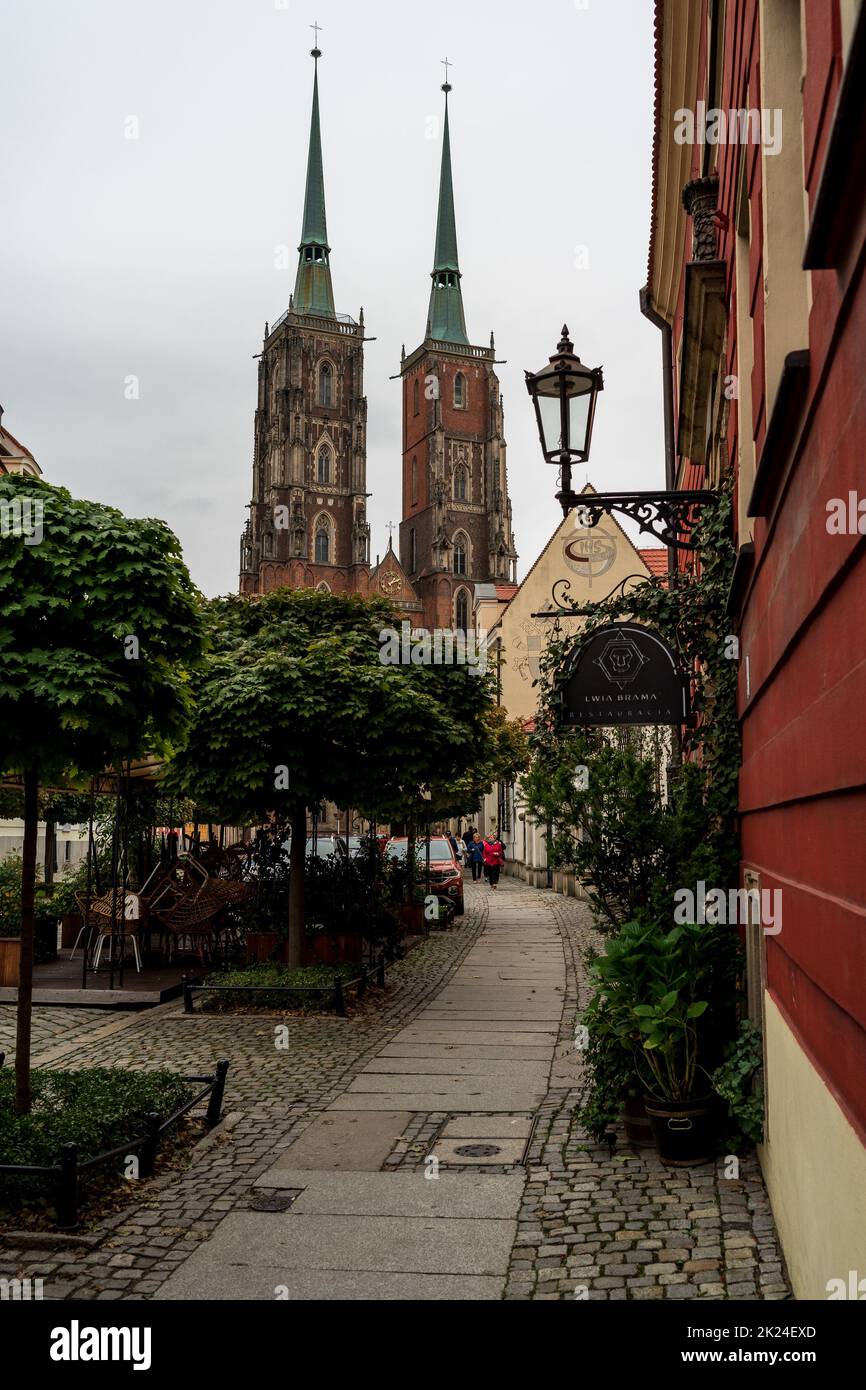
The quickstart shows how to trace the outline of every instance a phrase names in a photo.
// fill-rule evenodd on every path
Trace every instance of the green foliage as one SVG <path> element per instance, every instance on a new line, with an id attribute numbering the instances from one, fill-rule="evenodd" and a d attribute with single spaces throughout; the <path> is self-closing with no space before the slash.
<path id="1" fill-rule="evenodd" d="M 663 1100 L 686 1100 L 708 1089 L 700 1074 L 708 1060 L 720 1056 L 721 1040 L 729 1030 L 729 1014 L 733 1004 L 732 993 L 721 985 L 724 978 L 732 986 L 731 972 L 723 968 L 737 954 L 731 933 L 717 925 L 687 924 L 667 930 L 652 921 L 626 923 L 606 944 L 606 953 L 596 957 L 590 970 L 596 986 L 584 1019 L 591 1037 L 619 1046 L 624 1057 L 630 1054 L 633 1070 L 647 1091 Z"/>
<path id="2" fill-rule="evenodd" d="M 763 1088 L 759 1074 L 763 1066 L 762 1034 L 759 1028 L 749 1020 L 742 1020 L 736 1036 L 727 1047 L 723 1063 L 712 1074 L 712 1085 L 717 1094 L 727 1102 L 729 1113 L 740 1135 L 747 1141 L 757 1144 L 763 1142 L 764 1101 Z"/>
<path id="3" fill-rule="evenodd" d="M 348 981 L 357 978 L 361 967 L 351 963 L 290 967 L 274 963 L 262 963 L 239 969 L 210 974 L 203 983 L 255 990 L 252 994 L 234 994 L 218 993 L 202 996 L 202 1008 L 210 1013 L 250 1008 L 288 1011 L 320 1009 L 332 999 L 335 980 Z M 268 991 L 287 988 L 310 990 L 309 993 L 287 996 Z"/>
<path id="4" fill-rule="evenodd" d="M 155 520 L 130 520 L 114 509 L 74 498 L 65 490 L 30 477 L 0 477 L 0 503 L 29 498 L 44 505 L 44 537 L 39 545 L 26 546 L 23 537 L 6 537 L 0 550 L 0 772 L 37 768 L 42 779 L 100 771 L 114 760 L 138 755 L 180 732 L 188 710 L 188 666 L 197 659 L 201 646 L 200 602 L 181 558 L 179 543 L 163 522 Z M 127 659 L 125 637 L 138 638 L 139 659 Z"/>
<path id="5" fill-rule="evenodd" d="M 16 856 L 11 856 L 0 863 L 0 937 L 19 938 L 22 930 L 22 903 L 21 860 Z M 58 913 L 55 907 L 51 890 L 37 882 L 34 909 L 36 938 L 35 943 L 35 959 L 37 964 L 56 958 L 56 928 Z"/>
<path id="6" fill-rule="evenodd" d="M 256 599 L 222 598 L 207 606 L 211 654 L 193 678 L 196 718 L 170 772 L 169 787 L 185 791 L 223 821 L 264 820 L 273 812 L 284 818 L 295 808 L 311 807 L 328 800 L 385 818 L 420 813 L 420 789 L 432 786 L 436 795 L 467 810 L 478 801 L 478 778 L 494 780 L 515 736 L 492 719 L 491 677 L 478 676 L 465 666 L 403 666 L 382 664 L 380 634 L 397 620 L 386 600 L 281 589 Z M 277 786 L 276 769 L 287 768 L 288 787 Z"/>
<path id="7" fill-rule="evenodd" d="M 31 1073 L 32 1109 L 28 1115 L 14 1115 L 14 1074 L 11 1068 L 0 1068 L 0 1154 L 3 1164 L 49 1166 L 57 1163 L 63 1144 L 77 1143 L 82 1160 L 143 1135 L 145 1117 L 153 1111 L 166 1118 L 190 1099 L 194 1090 L 180 1076 L 168 1071 L 131 1071 L 118 1068 L 92 1068 L 74 1071 L 36 1069 Z M 0 1178 L 0 1202 L 10 1204 L 35 1189 L 33 1180 Z"/>
<path id="8" fill-rule="evenodd" d="M 555 826 L 551 847 L 553 863 L 572 869 L 590 886 L 599 923 L 610 928 L 643 911 L 670 919 L 670 896 L 677 886 L 694 886 L 699 879 L 724 888 L 736 883 L 738 859 L 736 820 L 740 750 L 736 703 L 737 662 L 726 657 L 726 603 L 735 554 L 730 533 L 730 498 L 728 489 L 708 497 L 696 532 L 701 558 L 699 572 L 683 575 L 672 590 L 655 579 L 631 588 L 626 594 L 584 606 L 581 638 L 612 622 L 630 620 L 654 627 L 679 653 L 683 669 L 693 674 L 693 704 L 700 714 L 694 726 L 684 730 L 684 751 L 691 759 L 681 770 L 665 804 L 657 781 L 658 748 L 651 757 L 619 730 L 617 743 L 597 731 L 573 732 L 558 726 L 555 675 L 574 648 L 575 636 L 555 635 L 544 656 L 539 715 L 530 743 L 533 766 L 520 785 L 531 812 L 541 823 Z M 588 786 L 584 792 L 574 786 L 574 769 L 582 765 L 588 768 Z"/>

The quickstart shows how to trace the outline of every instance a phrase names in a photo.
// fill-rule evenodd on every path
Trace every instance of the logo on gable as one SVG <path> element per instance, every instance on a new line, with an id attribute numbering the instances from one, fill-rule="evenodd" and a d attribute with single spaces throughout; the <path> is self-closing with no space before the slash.
<path id="1" fill-rule="evenodd" d="M 566 564 L 572 571 L 584 577 L 591 588 L 593 580 L 605 574 L 611 567 L 616 559 L 617 545 L 615 536 L 608 532 L 595 528 L 577 528 L 571 537 L 563 541 L 563 557 Z"/>

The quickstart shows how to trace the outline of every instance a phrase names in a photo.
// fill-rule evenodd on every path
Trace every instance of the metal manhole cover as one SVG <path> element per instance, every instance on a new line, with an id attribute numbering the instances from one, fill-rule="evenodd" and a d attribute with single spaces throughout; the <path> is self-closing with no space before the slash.
<path id="1" fill-rule="evenodd" d="M 494 1156 L 502 1152 L 501 1146 L 492 1144 L 467 1144 L 465 1145 L 457 1146 L 454 1151 L 456 1155 L 478 1158 Z"/>
<path id="2" fill-rule="evenodd" d="M 299 1191 L 292 1191 L 259 1196 L 250 1203 L 250 1210 L 262 1213 L 278 1213 L 288 1211 L 299 1194 Z"/>

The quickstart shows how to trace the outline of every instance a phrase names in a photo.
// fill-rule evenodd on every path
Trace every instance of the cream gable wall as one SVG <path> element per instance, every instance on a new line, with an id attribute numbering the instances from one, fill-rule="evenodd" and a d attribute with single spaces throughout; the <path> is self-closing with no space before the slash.
<path id="1" fill-rule="evenodd" d="M 579 604 L 602 600 L 630 575 L 644 581 L 650 574 L 636 548 L 613 518 L 606 516 L 593 529 L 577 526 L 572 512 L 560 525 L 525 578 L 490 636 L 492 641 L 500 639 L 502 647 L 501 684 L 501 702 L 511 718 L 526 720 L 535 717 L 539 691 L 533 684 L 539 673 L 539 660 L 553 626 L 552 621 L 531 616 L 553 606 L 552 591 L 556 581 L 565 580 L 571 583 L 570 600 Z M 561 619 L 563 632 L 578 631 L 580 619 Z M 589 553 L 590 564 L 581 563 L 573 557 Z M 596 490 L 587 485 L 583 493 L 590 494 Z"/>

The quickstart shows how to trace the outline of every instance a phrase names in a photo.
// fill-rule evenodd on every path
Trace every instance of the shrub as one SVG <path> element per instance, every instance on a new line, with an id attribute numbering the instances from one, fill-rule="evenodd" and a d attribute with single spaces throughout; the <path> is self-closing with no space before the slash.
<path id="1" fill-rule="evenodd" d="M 98 1068 L 74 1071 L 35 1069 L 32 1073 L 32 1112 L 21 1117 L 14 1114 L 15 1081 L 13 1068 L 0 1068 L 0 1164 L 51 1166 L 57 1163 L 63 1144 L 77 1143 L 81 1160 L 141 1137 L 146 1116 L 153 1111 L 166 1118 L 191 1099 L 195 1089 L 180 1076 L 169 1071 L 131 1071 L 119 1068 Z M 51 1195 L 39 1179 L 19 1179 L 0 1175 L 0 1202 L 7 1204 L 36 1188 Z"/>
<path id="2" fill-rule="evenodd" d="M 346 981 L 357 978 L 360 967 L 354 964 L 318 965 L 294 968 L 274 963 L 261 963 L 244 968 L 211 974 L 204 981 L 205 985 L 226 986 L 242 989 L 255 989 L 254 993 L 237 994 L 218 992 L 203 998 L 203 1009 L 216 1012 L 248 1007 L 278 1010 L 317 1009 L 332 996 L 336 977 Z M 268 991 L 273 989 L 298 988 L 310 989 L 311 993 L 288 996 Z"/>
<path id="3" fill-rule="evenodd" d="M 732 1138 L 741 1136 L 749 1142 L 757 1144 L 763 1141 L 764 1100 L 763 1088 L 759 1074 L 763 1065 L 763 1047 L 761 1030 L 749 1020 L 740 1022 L 739 1031 L 726 1050 L 724 1063 L 714 1071 L 711 1079 L 714 1090 L 726 1102 L 733 1125 Z"/>

